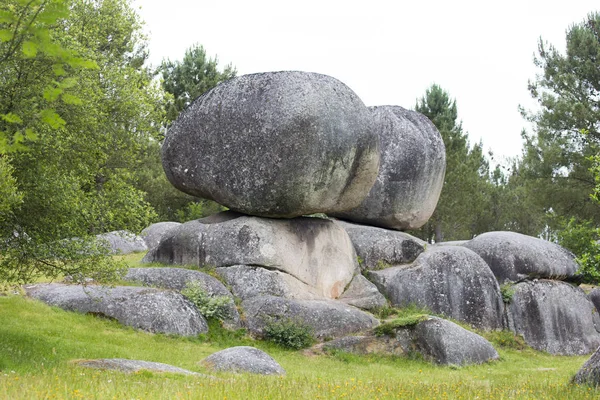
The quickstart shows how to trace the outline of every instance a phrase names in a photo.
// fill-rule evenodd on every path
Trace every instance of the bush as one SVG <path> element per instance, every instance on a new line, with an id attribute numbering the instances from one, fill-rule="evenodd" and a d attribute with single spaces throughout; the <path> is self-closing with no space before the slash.
<path id="1" fill-rule="evenodd" d="M 312 328 L 302 322 L 289 319 L 281 319 L 279 320 L 270 320 L 266 325 L 264 332 L 265 339 L 266 339 L 278 344 L 283 347 L 296 350 L 308 347 L 315 342 L 314 333 Z"/>
<path id="2" fill-rule="evenodd" d="M 500 286 L 500 290 L 503 302 L 506 304 L 510 304 L 512 301 L 515 292 L 514 285 L 510 283 L 507 283 Z"/>
<path id="3" fill-rule="evenodd" d="M 193 303 L 204 317 L 208 319 L 212 318 L 213 319 L 222 320 L 228 317 L 229 313 L 229 307 L 232 302 L 231 298 L 224 296 L 209 296 L 198 281 L 191 281 L 186 284 L 186 286 L 180 293 Z"/>
<path id="4" fill-rule="evenodd" d="M 413 314 L 411 315 L 406 315 L 384 323 L 374 328 L 374 331 L 377 336 L 381 336 L 386 335 L 391 336 L 395 334 L 395 330 L 399 328 L 410 327 L 414 326 L 426 320 L 430 317 L 426 314 Z"/>
<path id="5" fill-rule="evenodd" d="M 557 234 L 558 243 L 572 252 L 577 256 L 576 260 L 580 266 L 577 272 L 583 282 L 587 283 L 596 284 L 600 283 L 600 245 L 597 241 L 600 236 L 600 229 L 595 227 L 590 221 L 579 222 L 572 218 L 568 221 L 562 220 L 558 221 L 561 227 Z"/>

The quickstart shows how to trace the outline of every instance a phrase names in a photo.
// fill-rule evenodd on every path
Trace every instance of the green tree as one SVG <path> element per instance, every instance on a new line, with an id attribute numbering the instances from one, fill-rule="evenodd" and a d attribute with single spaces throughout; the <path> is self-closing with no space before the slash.
<path id="1" fill-rule="evenodd" d="M 10 41 L 0 42 L 0 54 L 8 54 L 3 65 L 0 106 L 4 113 L 19 115 L 38 136 L 24 148 L 12 153 L 10 158 L 2 157 L 11 167 L 7 170 L 22 201 L 12 205 L 10 212 L 4 214 L 0 231 L 0 280 L 12 282 L 27 280 L 36 275 L 56 276 L 64 274 L 94 275 L 101 278 L 113 277 L 117 267 L 100 247 L 92 240 L 95 234 L 118 229 L 140 230 L 155 218 L 154 210 L 144 201 L 144 193 L 134 187 L 134 172 L 139 165 L 139 153 L 149 141 L 157 140 L 162 123 L 162 92 L 152 79 L 152 74 L 143 66 L 146 56 L 140 21 L 127 0 L 24 1 L 18 0 L 11 4 L 19 15 L 34 15 L 30 25 L 35 33 L 38 25 L 44 28 L 51 43 L 80 62 L 85 68 L 58 61 L 54 54 L 44 51 L 30 52 L 9 50 L 15 45 Z M 61 17 L 50 22 L 40 19 L 35 7 L 56 4 L 63 5 Z M 49 109 L 54 114 L 54 124 L 44 119 L 44 112 Z"/>
<path id="2" fill-rule="evenodd" d="M 480 219 L 484 208 L 485 197 L 484 193 L 487 186 L 488 164 L 483 153 L 481 144 L 470 147 L 467 134 L 463 132 L 461 123 L 457 122 L 457 108 L 455 100 L 451 100 L 449 94 L 435 83 L 426 92 L 425 96 L 417 100 L 415 110 L 427 116 L 438 129 L 443 139 L 446 149 L 446 172 L 445 181 L 437 207 L 427 224 L 415 233 L 423 239 L 432 242 L 438 242 L 450 240 L 469 239 L 483 229 Z"/>
<path id="3" fill-rule="evenodd" d="M 535 64 L 542 72 L 529 86 L 530 94 L 539 102 L 539 110 L 532 112 L 523 111 L 524 116 L 535 125 L 532 133 L 523 135 L 525 141 L 521 171 L 530 181 L 531 189 L 539 207 L 551 215 L 592 221 L 597 227 L 600 223 L 600 215 L 597 205 L 589 197 L 595 186 L 592 157 L 598 154 L 600 142 L 600 13 L 590 13 L 582 23 L 572 25 L 566 32 L 566 53 L 562 54 L 552 45 L 540 40 Z M 558 229 L 551 218 L 546 222 L 551 229 Z"/>

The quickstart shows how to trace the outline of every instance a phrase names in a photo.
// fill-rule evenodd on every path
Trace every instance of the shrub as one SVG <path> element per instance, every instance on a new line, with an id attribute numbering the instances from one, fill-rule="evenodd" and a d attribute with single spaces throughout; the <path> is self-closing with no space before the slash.
<path id="1" fill-rule="evenodd" d="M 414 326 L 423 321 L 427 320 L 429 316 L 425 314 L 413 314 L 411 315 L 406 315 L 392 320 L 384 323 L 374 328 L 374 331 L 377 336 L 390 335 L 388 336 L 394 335 L 397 328 L 409 327 Z"/>
<path id="2" fill-rule="evenodd" d="M 194 304 L 202 315 L 207 319 L 211 318 L 221 320 L 229 316 L 229 307 L 232 302 L 231 298 L 224 296 L 209 296 L 198 281 L 191 281 L 186 284 L 186 286 L 180 293 Z"/>
<path id="3" fill-rule="evenodd" d="M 512 301 L 515 292 L 514 285 L 510 283 L 507 283 L 500 286 L 500 290 L 503 302 L 506 304 L 510 304 Z"/>
<path id="4" fill-rule="evenodd" d="M 300 321 L 289 319 L 281 319 L 277 320 L 273 319 L 268 321 L 263 332 L 266 339 L 278 344 L 283 347 L 296 350 L 308 347 L 315 342 L 313 328 Z"/>

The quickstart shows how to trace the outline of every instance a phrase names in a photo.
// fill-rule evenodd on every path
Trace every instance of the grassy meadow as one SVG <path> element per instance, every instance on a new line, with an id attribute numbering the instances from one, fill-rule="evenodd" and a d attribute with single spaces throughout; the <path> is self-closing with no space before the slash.
<path id="1" fill-rule="evenodd" d="M 0 296 L 0 399 L 396 399 L 592 399 L 600 397 L 600 390 L 570 385 L 569 380 L 589 356 L 567 357 L 551 356 L 512 344 L 508 347 L 499 345 L 504 335 L 497 335 L 496 346 L 501 356 L 499 361 L 477 366 L 459 367 L 436 366 L 418 359 L 352 355 L 343 353 L 315 354 L 309 351 L 290 351 L 269 343 L 252 340 L 241 332 L 227 332 L 212 322 L 210 333 L 193 339 L 145 333 L 124 327 L 111 320 L 64 311 L 24 297 L 18 294 Z M 269 377 L 246 375 L 216 374 L 204 370 L 197 362 L 214 352 L 234 345 L 252 345 L 266 351 L 280 363 L 287 372 L 285 377 Z M 126 358 L 160 362 L 216 376 L 214 380 L 200 377 L 144 372 L 133 374 L 87 369 L 74 365 L 71 360 L 94 358 Z M 126 261 L 134 266 L 141 256 L 129 256 Z"/>

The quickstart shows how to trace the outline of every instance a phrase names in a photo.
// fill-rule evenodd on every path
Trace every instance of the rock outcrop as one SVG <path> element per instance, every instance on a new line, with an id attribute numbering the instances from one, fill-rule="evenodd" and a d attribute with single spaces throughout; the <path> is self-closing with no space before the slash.
<path id="1" fill-rule="evenodd" d="M 447 247 L 437 246 L 420 255 L 411 265 L 393 267 L 382 270 L 369 272 L 369 277 L 393 305 L 401 307 L 413 304 L 424 307 L 437 314 L 442 314 L 482 329 L 501 329 L 503 325 L 503 306 L 499 285 L 487 264 L 475 253 L 465 248 L 453 246 Z"/>
<path id="2" fill-rule="evenodd" d="M 333 338 L 368 330 L 377 325 L 378 321 L 371 315 L 360 310 L 337 301 L 327 300 L 294 300 L 271 296 L 262 296 L 243 301 L 241 306 L 245 313 L 248 330 L 256 336 L 263 336 L 265 328 L 269 322 L 284 319 L 289 319 L 310 326 L 313 330 L 316 338 L 322 340 L 328 338 Z"/>
<path id="3" fill-rule="evenodd" d="M 168 179 L 177 189 L 195 196 L 211 199 L 233 210 L 256 216 L 288 218 L 315 213 L 341 212 L 357 206 L 367 196 L 377 176 L 379 164 L 379 138 L 374 131 L 371 112 L 348 87 L 334 78 L 320 74 L 294 71 L 283 71 L 245 75 L 223 82 L 194 101 L 176 120 L 167 133 L 162 149 L 163 165 Z"/>
<path id="4" fill-rule="evenodd" d="M 119 231 L 115 231 L 102 234 L 96 236 L 100 243 L 106 246 L 110 253 L 116 255 L 120 254 L 123 255 L 138 252 L 148 251 L 148 248 L 144 240 L 144 239 L 130 232 L 123 230 Z"/>
<path id="5" fill-rule="evenodd" d="M 384 266 L 388 266 L 409 263 L 415 260 L 418 255 L 424 251 L 425 242 L 406 233 L 375 227 L 345 222 L 337 219 L 335 222 L 344 228 L 348 234 L 355 248 L 357 255 L 361 261 L 361 268 L 365 270 L 380 269 Z"/>
<path id="6" fill-rule="evenodd" d="M 202 366 L 214 371 L 241 373 L 249 373 L 263 375 L 285 375 L 285 370 L 269 355 L 263 351 L 250 346 L 239 346 L 226 349 L 212 354 L 201 361 Z"/>
<path id="7" fill-rule="evenodd" d="M 341 301 L 352 306 L 367 310 L 375 310 L 387 305 L 387 301 L 383 295 L 378 291 L 377 287 L 363 276 L 359 274 L 354 277 L 350 284 L 339 298 L 339 301 Z"/>
<path id="8" fill-rule="evenodd" d="M 222 213 L 208 218 L 188 222 L 170 232 L 160 243 L 158 247 L 150 251 L 144 260 L 173 264 L 202 266 L 206 264 L 217 267 L 225 267 L 237 265 L 251 265 L 284 272 L 315 289 L 319 295 L 328 298 L 337 298 L 358 271 L 358 264 L 353 246 L 345 230 L 330 220 L 318 218 L 270 219 L 231 213 Z"/>
<path id="9" fill-rule="evenodd" d="M 144 241 L 148 249 L 156 247 L 164 235 L 168 233 L 171 229 L 176 228 L 182 224 L 178 222 L 159 222 L 149 226 L 140 232 L 140 236 Z"/>
<path id="10" fill-rule="evenodd" d="M 533 348 L 553 354 L 567 355 L 588 354 L 600 347 L 600 318 L 594 306 L 581 289 L 564 282 L 545 280 L 518 283 L 513 288 L 513 294 L 508 308 L 509 326 L 514 332 L 523 336 L 526 343 Z"/>
<path id="11" fill-rule="evenodd" d="M 421 114 L 398 106 L 380 106 L 371 108 L 375 130 L 380 138 L 381 162 L 377 178 L 367 197 L 357 208 L 332 215 L 361 223 L 400 230 L 417 229 L 426 223 L 434 211 L 439 198 L 444 180 L 446 163 L 445 158 L 445 147 L 441 135 L 431 121 Z"/>
<path id="12" fill-rule="evenodd" d="M 465 243 L 464 247 L 471 249 L 487 262 L 500 284 L 536 278 L 563 279 L 574 276 L 578 268 L 575 257 L 572 253 L 556 244 L 544 240 L 513 232 L 506 232 L 501 231 L 484 233 Z"/>
<path id="13" fill-rule="evenodd" d="M 584 364 L 572 379 L 572 382 L 576 384 L 583 384 L 591 386 L 596 387 L 600 386 L 600 347 L 593 354 Z"/>
<path id="14" fill-rule="evenodd" d="M 141 371 L 146 371 L 164 373 L 171 373 L 189 375 L 214 379 L 213 377 L 166 364 L 162 363 L 139 360 L 133 360 L 127 359 L 115 358 L 112 359 L 73 360 L 73 363 L 80 366 L 90 368 L 104 370 L 115 370 L 127 373 L 133 373 Z"/>
<path id="15" fill-rule="evenodd" d="M 96 314 L 115 319 L 124 325 L 150 332 L 157 333 L 173 334 L 185 336 L 194 336 L 208 331 L 208 327 L 206 322 L 193 305 L 180 294 L 173 291 L 136 287 L 111 287 L 53 284 L 38 284 L 25 287 L 27 294 L 50 305 L 57 306 L 68 311 Z"/>

